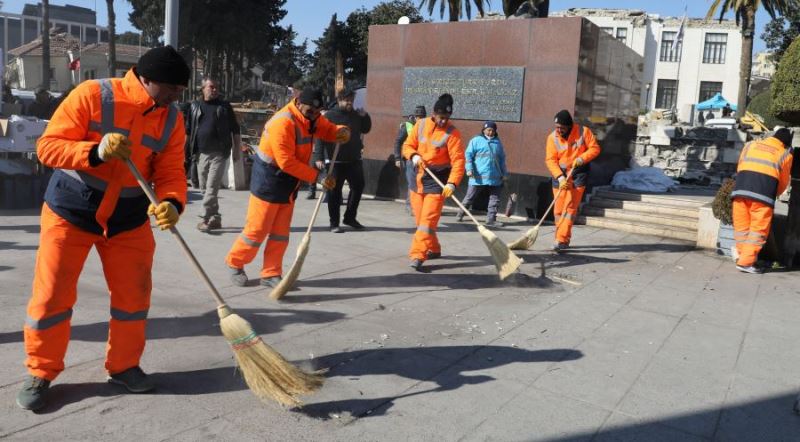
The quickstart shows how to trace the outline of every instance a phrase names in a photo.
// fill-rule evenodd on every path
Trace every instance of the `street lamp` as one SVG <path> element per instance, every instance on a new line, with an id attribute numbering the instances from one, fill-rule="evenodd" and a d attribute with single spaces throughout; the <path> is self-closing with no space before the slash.
<path id="1" fill-rule="evenodd" d="M 649 97 L 650 93 L 651 83 L 646 83 L 645 87 L 646 89 L 646 95 L 645 106 L 645 111 L 649 110 Z"/>

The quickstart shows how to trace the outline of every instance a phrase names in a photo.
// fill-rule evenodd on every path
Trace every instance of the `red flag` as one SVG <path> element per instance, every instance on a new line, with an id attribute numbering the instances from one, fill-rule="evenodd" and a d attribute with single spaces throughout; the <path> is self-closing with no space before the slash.
<path id="1" fill-rule="evenodd" d="M 68 63 L 68 66 L 69 70 L 75 71 L 80 69 L 80 60 L 81 59 L 77 58 L 73 61 Z"/>

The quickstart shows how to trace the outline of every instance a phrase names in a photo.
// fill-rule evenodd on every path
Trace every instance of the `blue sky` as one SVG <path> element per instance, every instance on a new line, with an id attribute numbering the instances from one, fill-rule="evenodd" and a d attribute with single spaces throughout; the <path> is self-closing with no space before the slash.
<path id="1" fill-rule="evenodd" d="M 287 0 L 285 8 L 288 12 L 282 23 L 284 25 L 292 24 L 298 35 L 298 43 L 307 37 L 309 41 L 319 38 L 328 24 L 333 13 L 338 13 L 340 21 L 345 19 L 349 13 L 363 6 L 369 9 L 380 3 L 383 0 Z M 682 16 L 684 8 L 688 3 L 688 17 L 704 17 L 711 0 L 620 0 L 612 1 L 590 0 L 551 0 L 551 12 L 574 7 L 601 7 L 627 9 L 641 9 L 651 13 L 666 16 Z M 97 10 L 98 24 L 107 25 L 106 0 L 51 0 L 50 3 L 57 5 L 71 4 Z M 128 22 L 128 14 L 132 8 L 126 0 L 115 0 L 115 10 L 117 17 L 117 27 L 119 32 L 136 31 Z M 756 33 L 755 52 L 763 51 L 766 47 L 760 36 L 765 25 L 770 19 L 767 13 L 760 9 L 756 21 L 757 29 Z M 36 3 L 40 0 L 5 0 L 2 9 L 7 12 L 20 13 L 25 3 Z M 500 11 L 502 7 L 502 0 L 489 0 L 490 10 Z M 431 18 L 435 21 L 440 21 L 438 10 Z M 411 0 L 417 5 L 419 0 Z M 734 19 L 730 14 L 726 18 Z"/>

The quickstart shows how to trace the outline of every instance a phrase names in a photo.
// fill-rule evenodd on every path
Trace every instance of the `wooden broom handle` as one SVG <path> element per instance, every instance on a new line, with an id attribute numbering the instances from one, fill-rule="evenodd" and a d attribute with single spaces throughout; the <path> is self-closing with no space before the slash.
<path id="1" fill-rule="evenodd" d="M 322 201 L 325 194 L 328 191 L 324 189 L 323 190 L 318 198 L 307 229 L 306 235 L 310 234 L 312 229 L 321 206 Z M 328 170 L 328 176 L 332 175 L 336 158 L 337 158 L 341 143 L 336 143 L 332 156 Z M 316 182 L 312 184 L 316 187 Z"/>
<path id="2" fill-rule="evenodd" d="M 460 202 L 458 198 L 456 198 L 454 192 L 450 197 L 473 221 L 477 226 L 481 226 L 480 222 L 476 219 L 468 209 Z M 446 187 L 438 177 L 425 166 L 422 167 L 428 174 L 428 175 L 434 179 L 436 183 L 440 185 L 443 189 Z M 420 161 L 422 161 L 421 158 L 420 156 Z"/>
<path id="3" fill-rule="evenodd" d="M 546 211 L 540 219 L 536 226 L 537 230 L 541 226 L 544 221 L 549 213 L 553 208 L 557 200 L 562 193 L 563 189 L 559 186 L 559 188 L 553 200 Z M 566 177 L 566 181 L 569 181 L 575 169 L 573 167 L 570 171 Z"/>
<path id="4" fill-rule="evenodd" d="M 175 226 L 171 226 L 169 230 L 175 236 L 182 249 L 193 265 L 196 270 L 200 275 L 213 296 L 217 302 L 219 307 L 225 307 L 226 303 L 204 270 Z M 152 204 L 156 207 L 160 202 L 150 186 L 143 177 L 132 161 L 128 157 L 125 161 L 136 180 Z"/>

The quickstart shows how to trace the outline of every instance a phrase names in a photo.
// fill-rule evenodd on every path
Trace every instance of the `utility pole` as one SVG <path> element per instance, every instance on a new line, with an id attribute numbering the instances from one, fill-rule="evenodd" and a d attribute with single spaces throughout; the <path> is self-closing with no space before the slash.
<path id="1" fill-rule="evenodd" d="M 49 21 L 49 0 L 42 0 L 42 31 L 41 35 L 42 39 L 42 82 L 41 87 L 50 90 L 50 45 L 49 32 L 50 28 Z"/>
<path id="2" fill-rule="evenodd" d="M 165 11 L 165 45 L 169 45 L 178 50 L 178 28 L 179 6 L 179 0 L 166 0 Z"/>

